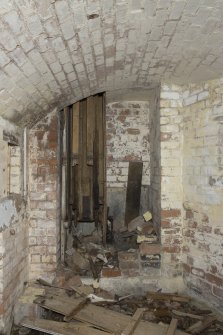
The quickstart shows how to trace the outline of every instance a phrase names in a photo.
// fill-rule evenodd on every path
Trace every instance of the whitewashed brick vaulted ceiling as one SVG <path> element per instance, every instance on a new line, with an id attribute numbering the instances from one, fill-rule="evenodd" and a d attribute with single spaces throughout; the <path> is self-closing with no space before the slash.
<path id="1" fill-rule="evenodd" d="M 218 0 L 0 0 L 0 115 L 9 119 L 21 125 L 33 123 L 56 106 L 60 108 L 82 98 L 99 91 L 123 88 L 141 87 L 146 88 L 152 87 L 162 80 L 181 84 L 218 77 L 223 74 L 223 0 Z"/>

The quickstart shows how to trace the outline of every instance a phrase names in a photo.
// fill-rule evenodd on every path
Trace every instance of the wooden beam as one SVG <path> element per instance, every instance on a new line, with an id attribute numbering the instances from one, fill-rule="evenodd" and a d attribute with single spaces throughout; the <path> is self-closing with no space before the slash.
<path id="1" fill-rule="evenodd" d="M 107 156 L 107 152 L 106 133 L 106 94 L 104 91 L 102 98 L 102 103 L 103 123 L 103 163 L 102 161 L 103 167 L 103 182 L 102 180 L 103 186 L 103 197 L 104 203 L 103 207 L 102 220 L 102 241 L 104 245 L 106 244 L 107 226 L 107 159 L 106 161 Z"/>
<path id="2" fill-rule="evenodd" d="M 147 298 L 155 300 L 167 300 L 181 302 L 188 302 L 192 299 L 190 297 L 177 295 L 177 294 L 164 293 L 160 292 L 155 292 L 149 291 L 147 294 Z"/>
<path id="3" fill-rule="evenodd" d="M 197 315 L 195 314 L 187 313 L 180 311 L 176 310 L 172 310 L 172 313 L 175 315 L 182 317 L 189 317 L 193 319 L 202 320 L 204 319 L 204 316 Z"/>
<path id="4" fill-rule="evenodd" d="M 112 334 L 94 328 L 87 324 L 80 323 L 78 322 L 74 324 L 70 323 L 53 321 L 51 320 L 41 319 L 35 318 L 37 319 L 25 318 L 21 321 L 20 325 L 29 329 L 37 330 L 38 331 L 49 334 L 54 335 L 107 335 Z"/>
<path id="5" fill-rule="evenodd" d="M 95 111 L 96 121 L 96 133 L 98 145 L 97 162 L 98 160 L 98 182 L 99 214 L 99 221 L 101 225 L 103 237 L 102 238 L 104 245 L 106 242 L 106 235 L 107 219 L 107 215 L 106 182 L 106 143 L 105 138 L 106 134 L 105 111 L 105 102 L 104 104 L 105 94 L 99 94 L 94 97 L 95 99 L 96 113 Z"/>
<path id="6" fill-rule="evenodd" d="M 174 318 L 172 318 L 171 322 L 167 330 L 166 335 L 174 335 L 176 331 L 177 327 L 178 320 Z"/>
<path id="7" fill-rule="evenodd" d="M 138 308 L 132 317 L 132 318 L 129 323 L 122 332 L 121 335 L 132 335 L 141 319 L 145 310 L 144 308 Z"/>
<path id="8" fill-rule="evenodd" d="M 78 164 L 79 145 L 79 102 L 73 104 L 72 111 L 72 148 L 73 164 L 71 165 L 75 165 Z"/>
<path id="9" fill-rule="evenodd" d="M 72 135 L 71 131 L 72 127 L 72 112 L 70 107 L 67 107 L 63 110 L 65 111 L 66 121 L 66 197 L 67 217 L 68 225 L 70 228 L 72 218 L 71 207 L 72 200 L 71 193 L 72 193 L 71 186 L 71 150 L 72 148 L 71 143 Z"/>
<path id="10" fill-rule="evenodd" d="M 212 323 L 216 321 L 216 318 L 211 316 L 209 317 L 208 317 L 202 322 L 203 321 L 199 321 L 187 329 L 187 331 L 191 333 L 192 334 L 199 334 L 204 330 L 209 327 Z"/>
<path id="11" fill-rule="evenodd" d="M 125 219 L 125 223 L 128 227 L 128 223 L 138 216 L 139 216 L 140 207 L 141 187 L 142 176 L 143 166 L 143 162 L 129 162 L 128 177 L 127 189 L 126 194 L 126 202 Z"/>
<path id="12" fill-rule="evenodd" d="M 91 96 L 87 98 L 87 165 L 93 165 L 93 148 L 95 129 L 95 100 L 93 96 Z"/>
<path id="13" fill-rule="evenodd" d="M 93 206 L 93 188 L 92 183 L 93 185 L 92 166 L 87 165 L 87 99 L 85 99 L 81 101 L 82 126 L 82 147 L 81 145 L 82 151 L 81 149 L 82 155 L 82 164 L 80 164 L 81 170 L 81 174 L 82 194 L 80 194 L 80 201 L 82 204 L 82 211 L 80 216 L 80 220 L 87 221 L 93 221 L 94 219 Z"/>
<path id="14" fill-rule="evenodd" d="M 80 301 L 78 305 L 74 307 L 72 311 L 68 314 L 70 315 L 66 315 L 64 318 L 64 321 L 68 322 L 72 320 L 75 314 L 79 312 L 89 301 L 89 299 L 87 298 L 85 298 L 81 301 Z"/>

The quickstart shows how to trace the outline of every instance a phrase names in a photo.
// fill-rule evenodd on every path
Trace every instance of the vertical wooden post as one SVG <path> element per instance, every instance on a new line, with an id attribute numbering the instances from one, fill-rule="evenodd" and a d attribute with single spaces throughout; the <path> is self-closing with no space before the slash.
<path id="1" fill-rule="evenodd" d="M 72 177 L 71 170 L 71 151 L 72 135 L 71 131 L 72 127 L 72 114 L 70 106 L 65 108 L 66 116 L 66 143 L 67 155 L 66 164 L 67 162 L 66 169 L 67 180 L 66 185 L 67 185 L 66 190 L 66 195 L 67 195 L 66 199 L 67 215 L 68 227 L 71 228 L 72 219 L 71 204 L 71 175 Z"/>
<path id="2" fill-rule="evenodd" d="M 103 93 L 102 103 L 103 123 L 103 163 L 102 161 L 103 167 L 103 197 L 104 201 L 103 214 L 103 244 L 106 244 L 107 224 L 107 178 L 106 180 L 107 172 L 106 170 L 107 166 L 107 161 L 106 163 L 107 155 L 106 136 L 106 95 L 107 94 Z"/>
<path id="3" fill-rule="evenodd" d="M 58 122 L 58 164 L 59 166 L 58 171 L 59 169 L 58 178 L 58 186 L 59 184 L 57 196 L 59 201 L 59 207 L 58 212 L 59 210 L 58 217 L 59 228 L 60 240 L 60 258 L 63 263 L 64 261 L 64 251 L 65 253 L 64 247 L 65 249 L 64 242 L 64 227 L 62 215 L 62 201 L 63 177 L 63 139 L 64 119 L 64 115 L 63 111 L 59 111 Z"/>
<path id="4" fill-rule="evenodd" d="M 74 222 L 76 225 L 78 218 L 79 213 L 78 210 L 78 190 L 80 181 L 80 177 L 79 160 L 79 151 L 80 147 L 79 146 L 80 124 L 80 109 L 79 111 L 80 103 L 78 102 L 74 104 L 73 103 L 72 110 L 72 204 L 74 216 Z"/>
<path id="5" fill-rule="evenodd" d="M 95 100 L 93 96 L 87 98 L 87 165 L 93 165 L 93 146 L 95 130 Z"/>

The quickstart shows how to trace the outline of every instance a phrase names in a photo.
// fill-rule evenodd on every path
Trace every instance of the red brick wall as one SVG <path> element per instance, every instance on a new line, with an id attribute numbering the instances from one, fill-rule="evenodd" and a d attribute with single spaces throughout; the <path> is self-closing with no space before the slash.
<path id="1" fill-rule="evenodd" d="M 57 160 L 58 146 L 57 142 L 58 134 L 58 117 L 56 112 L 54 111 L 32 128 L 29 133 L 29 220 L 30 224 L 29 235 L 30 274 L 30 278 L 35 278 L 40 275 L 55 269 L 57 262 L 59 246 L 59 228 L 57 222 L 57 189 L 58 167 Z"/>

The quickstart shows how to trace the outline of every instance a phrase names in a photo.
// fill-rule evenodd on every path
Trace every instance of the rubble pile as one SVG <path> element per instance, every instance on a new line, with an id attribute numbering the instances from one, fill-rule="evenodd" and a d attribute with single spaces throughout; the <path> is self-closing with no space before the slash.
<path id="1" fill-rule="evenodd" d="M 152 221 L 152 216 L 150 212 L 146 212 L 143 216 L 138 216 L 129 223 L 128 226 L 114 232 L 110 230 L 108 235 L 109 239 L 106 248 L 101 244 L 95 243 L 95 239 L 91 240 L 89 235 L 85 233 L 84 235 L 79 233 L 78 240 L 74 238 L 74 243 L 70 244 L 70 248 L 65 252 L 65 264 L 77 274 L 81 276 L 93 276 L 94 279 L 98 279 L 102 276 L 116 276 L 119 274 L 129 274 L 127 269 L 133 274 L 139 274 L 140 270 L 138 268 L 139 266 L 147 272 L 147 267 L 159 268 L 160 264 L 160 254 L 155 253 L 146 255 L 139 255 L 138 249 L 139 250 L 141 244 L 158 244 L 158 235 Z M 112 219 L 110 217 L 109 224 L 110 228 Z M 94 228 L 90 233 L 95 234 Z M 133 268 L 130 266 L 130 261 L 133 266 Z"/>

